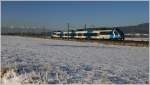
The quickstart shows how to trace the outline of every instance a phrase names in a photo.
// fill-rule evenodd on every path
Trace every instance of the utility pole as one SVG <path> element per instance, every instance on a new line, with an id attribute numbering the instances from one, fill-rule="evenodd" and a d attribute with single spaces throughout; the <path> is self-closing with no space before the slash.
<path id="1" fill-rule="evenodd" d="M 86 27 L 86 23 L 85 26 L 84 30 L 87 31 Z M 88 38 L 87 36 L 88 36 L 87 34 L 85 40 L 89 39 Z"/>
<path id="2" fill-rule="evenodd" d="M 69 23 L 67 23 L 68 33 L 68 41 L 69 39 Z"/>
<path id="3" fill-rule="evenodd" d="M 86 27 L 86 23 L 85 26 L 85 32 L 87 30 Z"/>

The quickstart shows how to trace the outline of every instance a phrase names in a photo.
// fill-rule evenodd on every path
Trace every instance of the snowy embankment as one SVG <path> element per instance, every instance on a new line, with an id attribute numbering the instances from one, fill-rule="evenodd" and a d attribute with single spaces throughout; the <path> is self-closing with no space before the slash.
<path id="1" fill-rule="evenodd" d="M 53 40 L 36 38 L 16 37 L 18 36 L 11 37 L 13 36 L 2 36 L 1 39 L 2 43 L 1 54 L 1 60 L 2 70 L 5 68 L 11 68 L 16 69 L 13 71 L 17 74 L 14 75 L 21 80 L 17 80 L 21 83 L 50 83 L 82 83 L 114 83 L 118 84 L 125 83 L 148 83 L 149 71 L 149 55 L 148 48 L 144 47 L 128 47 L 108 45 L 108 46 L 96 43 L 82 42 L 69 41 L 57 40 Z M 3 78 L 1 83 L 7 83 L 9 79 L 10 78 Z M 4 73 L 0 75 L 4 75 Z"/>
<path id="2" fill-rule="evenodd" d="M 149 38 L 125 38 L 125 40 L 129 40 L 138 41 L 149 41 Z"/>

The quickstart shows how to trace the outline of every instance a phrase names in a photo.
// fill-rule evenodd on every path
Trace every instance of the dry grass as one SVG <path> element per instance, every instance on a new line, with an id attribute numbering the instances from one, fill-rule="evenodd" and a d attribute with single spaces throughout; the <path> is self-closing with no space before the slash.
<path id="1" fill-rule="evenodd" d="M 10 84 L 14 85 L 29 84 L 48 84 L 48 81 L 46 80 L 49 80 L 46 76 L 45 80 L 42 80 L 40 75 L 39 75 L 33 71 L 29 73 L 21 74 L 20 75 L 18 74 L 17 73 L 15 68 L 2 68 L 0 74 L 1 78 L 1 82 L 0 83 L 2 84 L 6 84 L 6 85 Z M 112 82 L 108 79 L 106 75 L 102 75 L 102 78 L 101 76 L 100 80 L 93 81 L 91 80 L 93 76 L 92 72 L 91 74 L 90 72 L 87 76 L 87 78 L 82 82 L 80 83 L 86 84 L 84 83 L 91 84 L 93 83 L 98 84 L 112 84 Z M 65 80 L 62 76 L 62 75 L 59 71 L 59 69 L 57 69 L 56 79 L 59 80 Z M 67 76 L 66 79 L 68 79 Z"/>
<path id="2" fill-rule="evenodd" d="M 28 73 L 30 74 L 25 74 L 19 75 L 17 74 L 15 69 L 9 68 L 2 68 L 0 73 L 1 79 L 1 84 L 10 84 L 14 85 L 29 84 L 45 84 L 46 82 L 40 80 L 39 76 L 34 72 Z"/>

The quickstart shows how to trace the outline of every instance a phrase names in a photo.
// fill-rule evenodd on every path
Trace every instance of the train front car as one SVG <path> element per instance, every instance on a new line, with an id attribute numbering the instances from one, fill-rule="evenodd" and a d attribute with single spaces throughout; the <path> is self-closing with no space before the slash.
<path id="1" fill-rule="evenodd" d="M 124 40 L 124 33 L 119 29 L 115 28 L 113 29 L 105 29 L 97 30 L 93 30 L 91 36 L 90 34 L 91 38 L 92 39 L 96 40 L 94 39 L 104 40 Z"/>
<path id="2" fill-rule="evenodd" d="M 114 28 L 112 31 L 112 37 L 110 37 L 114 40 L 124 40 L 124 34 L 120 29 Z"/>

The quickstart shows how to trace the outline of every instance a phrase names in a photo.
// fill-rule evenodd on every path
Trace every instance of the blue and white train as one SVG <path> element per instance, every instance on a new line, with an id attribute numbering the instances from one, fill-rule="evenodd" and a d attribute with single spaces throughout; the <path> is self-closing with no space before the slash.
<path id="1" fill-rule="evenodd" d="M 104 40 L 102 39 L 109 40 L 124 40 L 124 33 L 119 29 L 115 28 L 113 29 L 109 29 L 105 30 L 107 29 L 103 30 L 90 30 L 84 31 L 86 30 L 80 31 L 68 31 L 70 32 L 57 31 L 53 32 L 51 36 L 52 38 L 56 38 L 69 39 L 84 39 L 99 40 Z"/>

